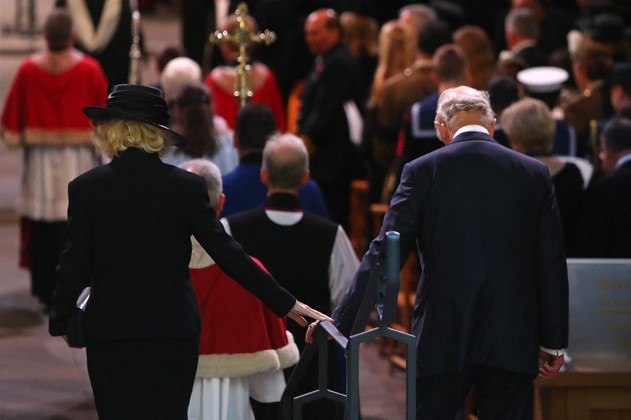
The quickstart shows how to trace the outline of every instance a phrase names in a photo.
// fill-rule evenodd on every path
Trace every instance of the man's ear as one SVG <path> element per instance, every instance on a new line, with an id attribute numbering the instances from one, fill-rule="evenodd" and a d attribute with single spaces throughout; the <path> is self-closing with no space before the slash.
<path id="1" fill-rule="evenodd" d="M 495 128 L 497 121 L 495 118 L 493 118 L 488 128 L 489 134 L 492 138 L 493 137 L 495 129 Z"/>
<path id="2" fill-rule="evenodd" d="M 303 186 L 309 181 L 310 177 L 310 173 L 309 169 L 305 170 L 305 171 L 301 180 L 301 186 Z"/>
<path id="3" fill-rule="evenodd" d="M 222 193 L 219 198 L 218 201 L 216 208 L 216 212 L 218 218 L 221 213 L 225 204 L 226 197 L 225 194 Z"/>
<path id="4" fill-rule="evenodd" d="M 266 171 L 264 168 L 261 168 L 260 175 L 261 182 L 265 185 L 268 186 L 269 179 Z"/>

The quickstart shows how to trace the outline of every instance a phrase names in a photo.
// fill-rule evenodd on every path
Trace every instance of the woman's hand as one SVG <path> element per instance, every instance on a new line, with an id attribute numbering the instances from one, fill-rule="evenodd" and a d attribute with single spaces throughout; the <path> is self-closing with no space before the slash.
<path id="1" fill-rule="evenodd" d="M 317 320 L 322 321 L 324 320 L 333 322 L 333 319 L 301 302 L 297 300 L 296 301 L 294 306 L 287 315 L 287 316 L 302 326 L 305 327 L 309 324 L 304 317 L 308 317 Z"/>

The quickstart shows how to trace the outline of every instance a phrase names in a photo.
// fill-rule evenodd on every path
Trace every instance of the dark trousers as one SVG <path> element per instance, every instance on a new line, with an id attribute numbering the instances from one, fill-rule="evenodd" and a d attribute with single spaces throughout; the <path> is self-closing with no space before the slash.
<path id="1" fill-rule="evenodd" d="M 169 338 L 129 339 L 105 341 L 90 341 L 86 347 L 88 370 L 98 414 L 100 420 L 122 420 L 126 419 L 147 420 L 186 420 L 189 402 L 197 368 L 199 339 L 197 335 L 187 339 Z"/>
<path id="2" fill-rule="evenodd" d="M 60 256 L 66 244 L 66 228 L 67 222 L 53 222 L 33 221 L 31 225 L 32 229 L 31 256 L 31 288 L 32 294 L 38 298 L 46 307 L 50 307 L 53 292 L 55 287 L 57 276 L 56 268 L 59 263 Z"/>
<path id="3" fill-rule="evenodd" d="M 534 375 L 515 373 L 487 367 L 468 368 L 464 373 L 453 374 L 421 375 L 417 376 L 417 420 L 437 420 L 454 419 L 457 413 L 462 410 L 464 398 L 471 388 L 475 386 L 479 420 L 530 420 L 533 416 L 533 385 Z"/>

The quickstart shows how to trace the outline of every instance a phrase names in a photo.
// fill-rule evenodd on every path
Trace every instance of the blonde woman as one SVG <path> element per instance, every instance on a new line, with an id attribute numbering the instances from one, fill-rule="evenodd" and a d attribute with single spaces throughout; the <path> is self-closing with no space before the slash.
<path id="1" fill-rule="evenodd" d="M 187 139 L 167 128 L 168 117 L 167 106 L 159 89 L 137 85 L 116 85 L 109 96 L 105 107 L 86 107 L 84 112 L 96 127 L 96 144 L 113 159 L 110 164 L 98 167 L 78 177 L 69 184 L 69 243 L 61 258 L 49 326 L 50 335 L 66 337 L 70 312 L 84 287 L 91 285 L 91 295 L 85 311 L 86 354 L 89 375 L 100 420 L 126 418 L 185 419 L 197 366 L 200 317 L 189 275 L 192 235 L 224 271 L 264 302 L 279 316 L 287 316 L 306 326 L 301 314 L 323 319 L 327 317 L 299 302 L 256 265 L 215 219 L 215 212 L 210 205 L 205 181 L 200 177 L 162 162 L 158 155 L 166 151 L 170 143 L 183 144 Z"/>
<path id="2" fill-rule="evenodd" d="M 397 75 L 401 74 L 413 64 L 416 57 L 417 48 L 413 30 L 406 24 L 396 21 L 389 21 L 383 25 L 379 37 L 379 62 L 375 74 L 369 99 L 367 105 L 363 138 L 363 154 L 367 164 L 370 189 L 369 196 L 371 202 L 379 202 L 386 172 L 390 169 L 393 160 L 396 141 L 396 132 L 387 127 L 388 116 L 392 114 L 392 103 L 384 106 L 382 99 L 382 88 L 387 80 Z"/>
<path id="3" fill-rule="evenodd" d="M 413 31 L 405 24 L 393 20 L 385 23 L 380 30 L 378 44 L 379 58 L 373 81 L 368 106 L 373 106 L 377 103 L 380 92 L 384 82 L 389 78 L 402 72 L 407 68 L 411 66 L 416 57 L 416 42 Z"/>

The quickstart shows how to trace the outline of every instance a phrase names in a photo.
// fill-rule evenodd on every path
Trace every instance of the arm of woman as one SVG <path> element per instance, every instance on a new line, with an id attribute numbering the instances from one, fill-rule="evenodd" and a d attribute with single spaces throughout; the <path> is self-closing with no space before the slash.
<path id="1" fill-rule="evenodd" d="M 85 205 L 81 200 L 85 198 L 79 191 L 78 181 L 74 181 L 69 184 L 68 191 L 69 196 L 68 219 L 68 239 L 67 246 L 61 256 L 58 272 L 58 276 L 52 300 L 52 306 L 49 321 L 49 333 L 54 336 L 62 336 L 66 334 L 69 314 L 76 303 L 77 298 L 83 289 L 90 284 L 90 265 L 89 261 L 90 235 L 92 222 Z"/>
<path id="2" fill-rule="evenodd" d="M 244 251 L 240 244 L 227 234 L 222 224 L 216 220 L 215 212 L 210 205 L 205 181 L 201 178 L 195 192 L 193 214 L 193 234 L 197 240 L 223 271 L 260 299 L 278 316 L 287 316 L 303 326 L 308 326 L 304 316 L 320 320 L 332 320 L 329 317 L 296 300 L 296 298 L 278 284 L 272 276 L 260 268 Z"/>

